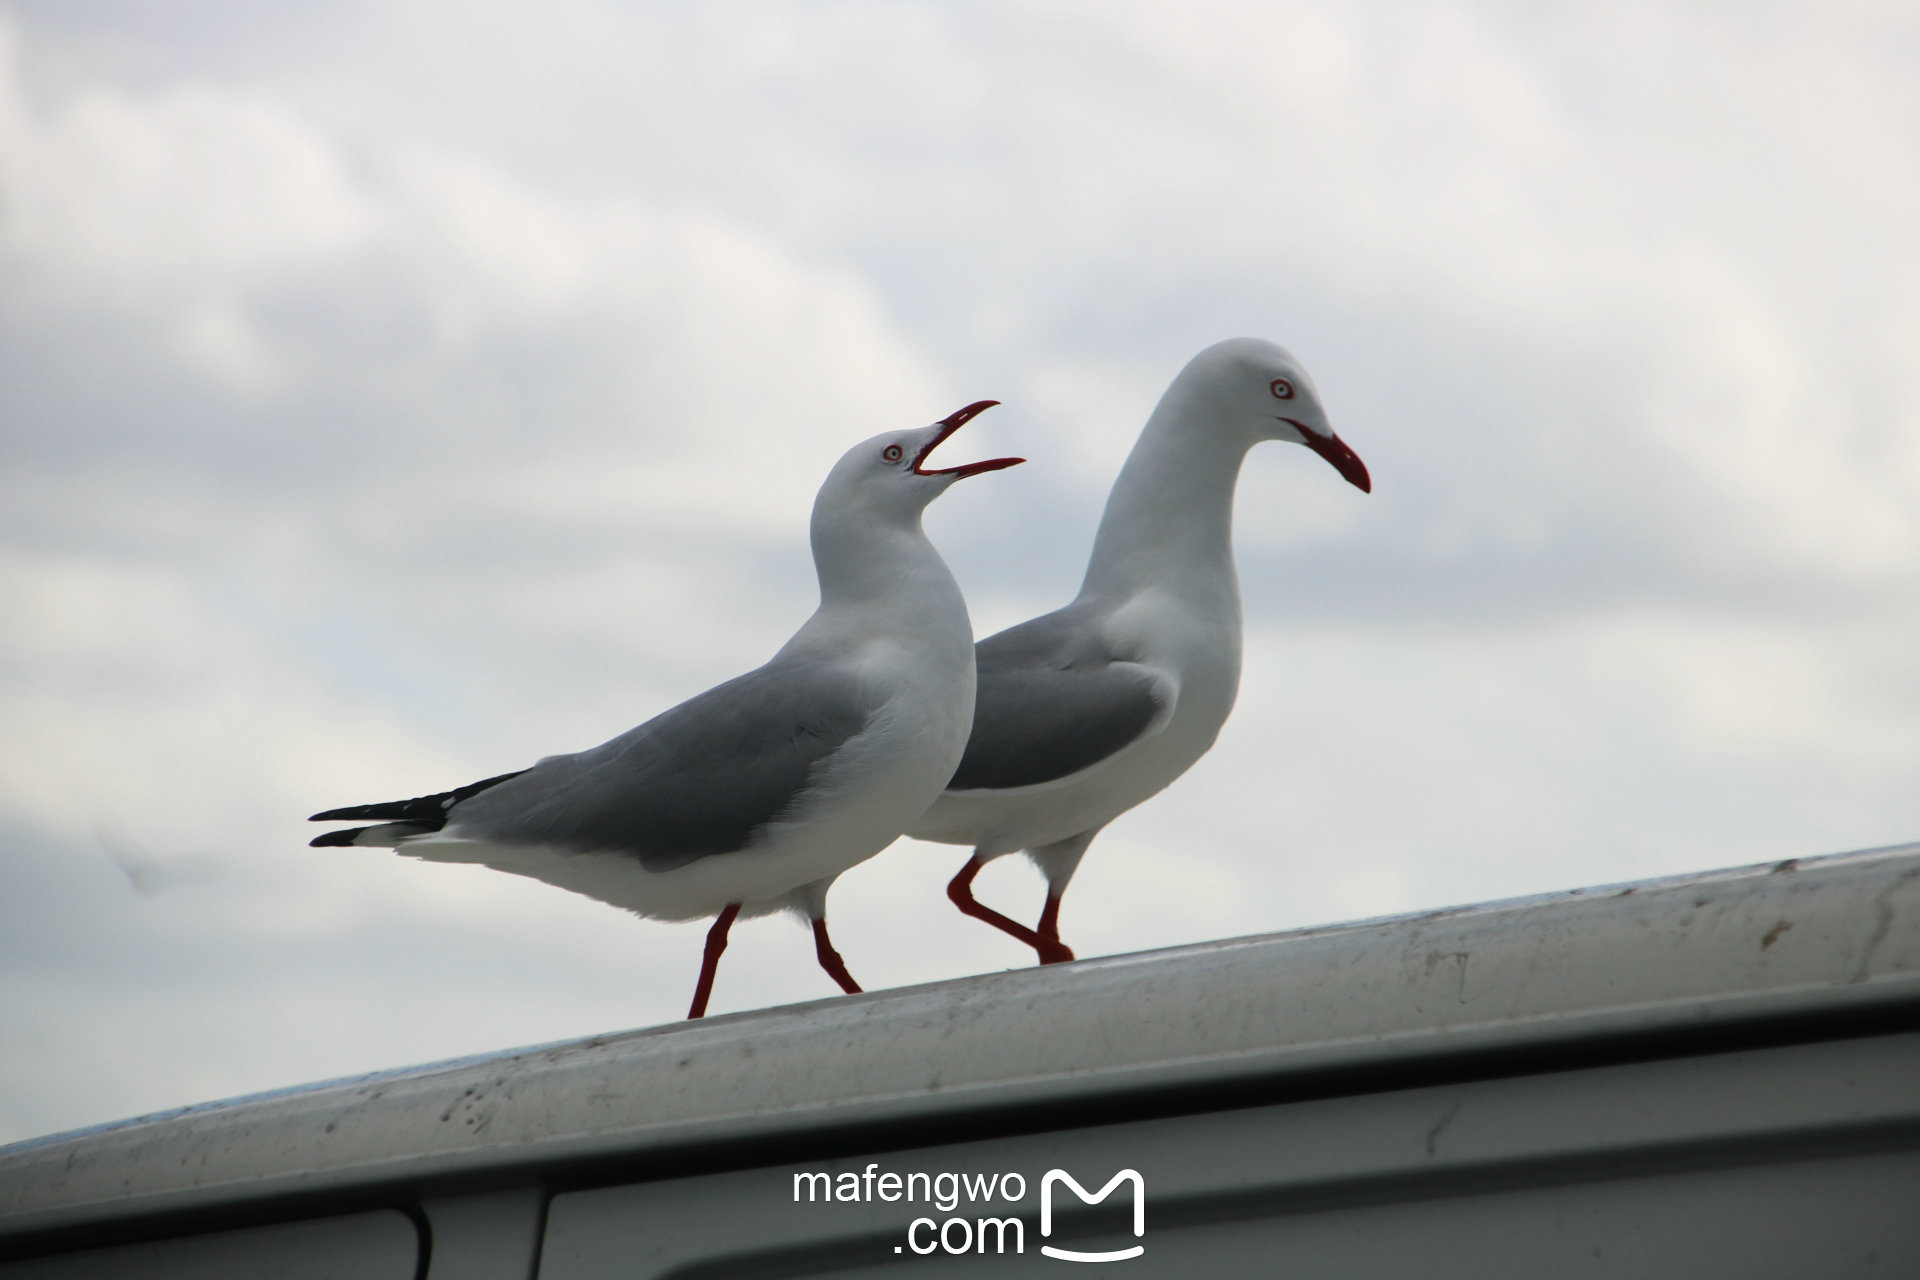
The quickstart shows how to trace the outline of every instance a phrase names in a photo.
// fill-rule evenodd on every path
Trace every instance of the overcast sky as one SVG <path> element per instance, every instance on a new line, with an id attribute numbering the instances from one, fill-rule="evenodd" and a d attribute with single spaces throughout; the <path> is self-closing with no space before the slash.
<path id="1" fill-rule="evenodd" d="M 804 521 L 819 479 L 848 444 L 995 397 L 962 452 L 1033 460 L 953 491 L 928 518 L 985 635 L 1072 595 L 1107 486 L 1163 386 L 1196 350 L 1243 333 L 1291 347 L 1376 481 L 1362 496 L 1305 449 L 1262 445 L 1240 482 L 1237 537 L 1249 636 L 1239 708 L 1208 758 L 1100 837 L 1069 893 L 1062 930 L 1084 956 L 1920 838 L 1920 18 L 1910 3 L 1365 4 L 354 2 L 0 2 L 0 1141 L 261 1088 L 676 1019 L 686 1009 L 704 925 L 658 925 L 530 881 L 367 850 L 307 849 L 315 809 L 434 791 L 594 744 L 767 657 L 815 603 Z M 966 852 L 905 841 L 842 878 L 831 899 L 837 943 L 869 989 L 1030 964 L 1026 948 L 955 913 L 940 892 Z M 800 929 L 772 919 L 737 929 L 713 999 L 716 1013 L 834 994 Z M 982 900 L 1031 916 L 1041 881 L 1013 859 L 980 878 Z"/>

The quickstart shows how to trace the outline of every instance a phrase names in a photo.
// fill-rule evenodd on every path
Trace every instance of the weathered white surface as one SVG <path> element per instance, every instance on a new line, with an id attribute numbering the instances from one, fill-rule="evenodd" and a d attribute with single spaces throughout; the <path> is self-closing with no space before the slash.
<path id="1" fill-rule="evenodd" d="M 1033 969 L 657 1028 L 366 1077 L 167 1114 L 0 1150 L 0 1234 L 379 1179 L 463 1175 L 525 1163 L 948 1112 L 978 1106 L 1416 1058 L 1425 1055 L 1920 999 L 1920 845 Z"/>

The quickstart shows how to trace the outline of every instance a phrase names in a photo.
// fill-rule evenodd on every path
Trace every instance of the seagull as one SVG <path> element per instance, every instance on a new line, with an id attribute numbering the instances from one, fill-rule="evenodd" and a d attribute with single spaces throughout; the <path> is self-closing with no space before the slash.
<path id="1" fill-rule="evenodd" d="M 655 919 L 712 918 L 689 1018 L 703 1017 L 733 921 L 788 909 L 810 920 L 819 964 L 848 994 L 861 991 L 828 937 L 824 902 L 834 878 L 888 846 L 936 799 L 961 759 L 971 723 L 975 681 L 971 626 L 961 591 L 922 527 L 922 510 L 959 479 L 1013 466 L 1024 459 L 1000 458 L 934 470 L 925 465 L 934 448 L 996 401 L 984 399 L 928 427 L 879 435 L 848 450 L 828 475 L 811 510 L 810 537 L 820 592 L 819 608 L 767 664 L 707 691 L 592 750 L 543 758 L 531 767 L 415 799 L 327 810 L 311 820 L 376 823 L 322 834 L 311 845 L 387 847 L 422 860 L 478 864 L 529 877 Z"/>
<path id="2" fill-rule="evenodd" d="M 1311 377 L 1288 351 L 1267 341 L 1239 337 L 1202 350 L 1173 380 L 1148 421 L 1109 495 L 1080 592 L 1067 606 L 986 638 L 977 645 L 977 701 L 970 741 L 945 793 L 907 832 L 916 839 L 972 846 L 972 855 L 947 888 L 956 907 L 1034 947 L 1042 964 L 1074 959 L 1059 937 L 1060 899 L 1091 841 L 1108 822 L 1166 788 L 1210 749 L 1234 704 L 1241 665 L 1241 610 L 1230 536 L 1234 491 L 1244 457 L 1260 441 L 1281 440 L 1306 445 L 1364 493 L 1372 489 L 1366 466 L 1332 430 Z M 1037 928 L 1030 929 L 975 900 L 971 883 L 987 861 L 1023 850 L 1044 875 L 1049 890 Z"/>

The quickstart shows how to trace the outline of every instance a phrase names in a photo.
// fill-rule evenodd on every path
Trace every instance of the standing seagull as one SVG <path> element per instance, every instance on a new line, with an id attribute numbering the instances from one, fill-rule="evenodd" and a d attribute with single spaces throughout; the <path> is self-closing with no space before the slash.
<path id="1" fill-rule="evenodd" d="M 886 847 L 935 800 L 962 757 L 972 716 L 975 680 L 970 622 L 961 592 L 922 528 L 923 509 L 958 479 L 1022 462 L 1007 457 L 936 470 L 924 465 L 934 448 L 995 401 L 973 403 L 929 428 L 883 434 L 854 447 L 834 467 L 816 497 L 809 530 L 822 601 L 814 614 L 765 666 L 726 682 L 589 751 L 545 758 L 529 768 L 416 799 L 328 810 L 311 820 L 375 820 L 379 825 L 332 831 L 310 842 L 316 846 L 378 846 L 431 861 L 477 863 L 546 882 L 649 917 L 676 920 L 714 916 L 689 1017 L 703 1017 L 733 920 L 791 909 L 810 919 L 819 963 L 847 993 L 860 991 L 826 933 L 825 898 L 835 877 Z"/>
<path id="2" fill-rule="evenodd" d="M 917 839 L 973 846 L 973 855 L 947 887 L 957 907 L 1034 947 L 1042 964 L 1073 959 L 1057 931 L 1060 899 L 1090 841 L 1112 819 L 1164 789 L 1211 747 L 1236 697 L 1241 661 L 1241 610 L 1230 540 L 1233 495 L 1242 462 L 1254 444 L 1271 439 L 1305 444 L 1360 490 L 1371 492 L 1366 466 L 1332 431 L 1311 378 L 1289 352 L 1267 341 L 1242 338 L 1219 343 L 1198 354 L 1169 385 L 1120 473 L 1105 508 L 1081 591 L 1072 603 L 979 642 L 976 712 L 964 757 L 941 799 L 908 832 Z M 1024 850 L 1048 880 L 1048 895 L 1037 929 L 1029 929 L 974 900 L 970 884 L 986 861 Z"/>

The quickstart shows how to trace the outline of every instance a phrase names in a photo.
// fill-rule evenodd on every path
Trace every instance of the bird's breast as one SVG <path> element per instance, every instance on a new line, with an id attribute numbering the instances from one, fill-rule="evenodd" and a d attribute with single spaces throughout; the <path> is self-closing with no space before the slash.
<path id="1" fill-rule="evenodd" d="M 1102 637 L 1108 654 L 1162 672 L 1181 690 L 1180 702 L 1196 701 L 1209 706 L 1223 698 L 1229 710 L 1238 684 L 1241 661 L 1241 621 L 1235 599 L 1200 604 L 1169 592 L 1144 591 L 1113 610 L 1102 625 Z"/>

